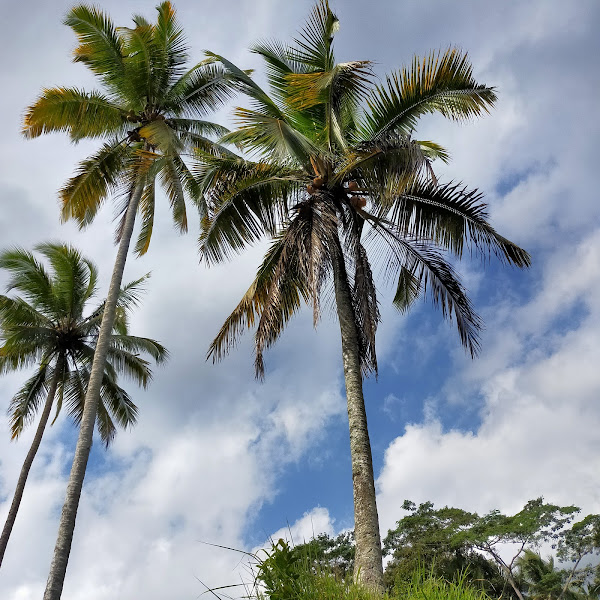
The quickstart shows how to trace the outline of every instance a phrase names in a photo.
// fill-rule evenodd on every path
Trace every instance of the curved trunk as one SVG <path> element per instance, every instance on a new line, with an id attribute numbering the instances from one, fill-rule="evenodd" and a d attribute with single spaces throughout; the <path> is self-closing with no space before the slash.
<path id="1" fill-rule="evenodd" d="M 16 519 L 31 466 L 38 450 L 49 418 L 55 395 L 62 366 L 62 359 L 58 358 L 55 374 L 51 381 L 47 397 L 33 441 L 24 461 L 17 483 L 14 495 L 2 533 L 0 537 L 0 566 L 1 566 L 9 539 Z"/>
<path id="2" fill-rule="evenodd" d="M 383 592 L 384 587 L 383 576 L 381 543 L 374 482 L 372 459 L 363 394 L 360 361 L 360 348 L 351 292 L 347 278 L 344 260 L 339 247 L 339 251 L 333 262 L 335 297 L 341 333 L 343 362 L 347 400 L 353 484 L 356 553 L 354 570 L 356 579 L 370 588 Z"/>
<path id="3" fill-rule="evenodd" d="M 134 189 L 127 211 L 107 297 L 91 370 L 90 378 L 84 402 L 84 407 L 77 444 L 60 521 L 56 544 L 43 600 L 59 600 L 62 592 L 73 536 L 77 511 L 93 437 L 101 386 L 116 310 L 123 274 L 139 201 L 143 190 L 143 180 Z"/>

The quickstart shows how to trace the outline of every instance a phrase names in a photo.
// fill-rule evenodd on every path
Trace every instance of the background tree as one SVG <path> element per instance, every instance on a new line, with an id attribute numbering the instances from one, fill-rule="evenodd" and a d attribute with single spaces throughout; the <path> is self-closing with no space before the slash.
<path id="1" fill-rule="evenodd" d="M 410 513 L 398 521 L 395 529 L 389 531 L 384 541 L 384 552 L 393 556 L 392 568 L 396 570 L 396 575 L 406 579 L 420 561 L 430 565 L 441 557 L 442 565 L 447 564 L 452 556 L 470 557 L 473 562 L 473 573 L 477 573 L 478 556 L 482 555 L 495 565 L 495 570 L 487 570 L 490 575 L 497 574 L 486 585 L 494 590 L 494 596 L 509 597 L 514 594 L 519 600 L 523 600 L 523 590 L 519 580 L 518 561 L 525 551 L 535 549 L 543 542 L 558 543 L 565 534 L 565 529 L 579 510 L 576 506 L 563 507 L 544 503 L 542 498 L 529 501 L 517 514 L 506 516 L 496 509 L 482 516 L 459 509 L 446 507 L 436 510 L 430 501 L 417 506 L 409 501 L 405 501 L 402 508 Z M 498 571 L 505 582 L 501 587 L 498 583 Z M 504 558 L 513 550 L 510 559 Z M 505 589 L 508 584 L 513 591 Z"/>
<path id="2" fill-rule="evenodd" d="M 18 511 L 30 469 L 38 449 L 56 399 L 56 420 L 64 404 L 76 423 L 80 423 L 84 408 L 84 398 L 105 303 L 89 313 L 89 302 L 97 292 L 97 270 L 94 264 L 70 246 L 46 243 L 37 246 L 36 250 L 49 261 L 50 273 L 30 252 L 17 248 L 0 253 L 0 267 L 11 273 L 6 292 L 15 291 L 21 295 L 13 297 L 0 295 L 0 374 L 35 366 L 36 370 L 12 399 L 9 406 L 12 438 L 17 439 L 25 427 L 33 421 L 37 412 L 43 406 L 37 429 L 21 470 L 12 502 L 0 539 L 0 566 L 3 559 Z M 152 377 L 149 362 L 141 356 L 148 353 L 158 364 L 167 358 L 167 350 L 155 340 L 128 335 L 127 312 L 137 305 L 143 279 L 129 284 L 121 291 L 101 387 L 96 423 L 99 435 L 107 448 L 114 437 L 118 426 L 125 428 L 136 423 L 137 408 L 127 393 L 117 383 L 117 374 L 123 373 L 145 388 Z"/>
<path id="3" fill-rule="evenodd" d="M 481 194 L 457 184 L 437 185 L 429 161 L 449 158 L 445 150 L 433 142 L 412 140 L 412 133 L 421 115 L 435 111 L 458 122 L 485 113 L 496 99 L 493 89 L 475 82 L 467 56 L 455 49 L 413 61 L 411 66 L 387 76 L 383 84 L 375 84 L 369 60 L 335 64 L 332 42 L 340 24 L 325 0 L 319 0 L 303 30 L 290 46 L 277 42 L 258 43 L 251 49 L 265 60 L 270 96 L 245 73 L 223 57 L 217 57 L 251 100 L 251 108 L 236 108 L 237 129 L 221 140 L 239 145 L 256 161 L 232 155 L 202 153 L 202 187 L 211 207 L 200 239 L 202 257 L 210 263 L 219 261 L 266 233 L 274 239 L 254 281 L 209 348 L 209 356 L 219 361 L 234 344 L 245 327 L 255 326 L 255 364 L 257 376 L 264 375 L 263 353 L 278 337 L 303 300 L 312 306 L 315 325 L 319 319 L 321 291 L 330 282 L 340 327 L 349 421 L 353 479 L 356 545 L 355 571 L 364 584 L 383 589 L 382 561 L 371 452 L 362 387 L 363 375 L 377 371 L 375 336 L 380 317 L 371 260 L 379 260 L 385 275 L 395 286 L 394 305 L 404 311 L 421 292 L 428 292 L 445 317 L 454 316 L 462 343 L 473 356 L 477 351 L 480 322 L 452 267 L 440 250 L 460 257 L 466 245 L 485 256 L 494 253 L 503 261 L 521 267 L 529 265 L 529 254 L 498 234 L 488 223 Z"/>
<path id="4" fill-rule="evenodd" d="M 137 212 L 143 220 L 135 251 L 141 255 L 148 249 L 154 224 L 155 193 L 158 181 L 166 192 L 177 228 L 184 233 L 188 226 L 185 197 L 197 198 L 197 187 L 184 159 L 194 146 L 210 149 L 209 135 L 222 135 L 225 129 L 201 118 L 230 97 L 231 87 L 221 67 L 206 61 L 187 69 L 187 47 L 170 1 L 157 6 L 157 23 L 151 24 L 143 16 L 133 16 L 134 28 L 115 27 L 109 17 L 98 9 L 82 4 L 70 10 L 64 22 L 77 34 L 79 44 L 74 51 L 74 60 L 87 66 L 103 85 L 103 91 L 85 92 L 75 88 L 59 87 L 45 90 L 37 101 L 26 111 L 23 132 L 29 139 L 49 132 L 66 131 L 74 142 L 86 138 L 105 138 L 99 151 L 80 163 L 75 176 L 60 190 L 63 220 L 74 218 L 82 228 L 89 224 L 106 198 L 113 193 L 121 199 L 120 209 L 122 216 L 117 232 L 119 245 L 95 353 L 76 450 L 44 600 L 58 600 L 61 594 L 74 530 L 77 510 L 92 441 L 102 379 L 125 264 Z"/>

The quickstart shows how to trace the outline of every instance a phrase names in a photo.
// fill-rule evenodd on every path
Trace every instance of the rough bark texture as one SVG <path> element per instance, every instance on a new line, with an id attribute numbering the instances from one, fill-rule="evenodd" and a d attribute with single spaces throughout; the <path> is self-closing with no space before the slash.
<path id="1" fill-rule="evenodd" d="M 355 578 L 365 585 L 380 592 L 384 591 L 381 543 L 375 491 L 371 449 L 368 431 L 362 384 L 363 384 L 360 363 L 360 347 L 350 288 L 347 279 L 343 257 L 340 255 L 334 259 L 334 279 L 336 306 L 341 330 L 343 364 L 347 399 L 353 484 L 356 552 L 355 559 Z"/>
<path id="2" fill-rule="evenodd" d="M 102 380 L 123 274 L 139 201 L 143 190 L 143 185 L 139 184 L 135 189 L 129 204 L 107 297 L 84 404 L 84 410 L 64 504 L 59 525 L 57 539 L 43 600 L 59 600 L 61 596 L 74 532 L 76 516 L 88 460 L 91 449 Z"/>
<path id="3" fill-rule="evenodd" d="M 16 519 L 31 466 L 38 450 L 47 424 L 53 403 L 61 370 L 61 364 L 57 363 L 55 374 L 51 381 L 47 397 L 33 441 L 24 461 L 17 483 L 14 495 L 2 533 L 0 537 L 0 566 L 1 566 L 9 539 Z M 63 360 L 59 358 L 58 361 Z"/>

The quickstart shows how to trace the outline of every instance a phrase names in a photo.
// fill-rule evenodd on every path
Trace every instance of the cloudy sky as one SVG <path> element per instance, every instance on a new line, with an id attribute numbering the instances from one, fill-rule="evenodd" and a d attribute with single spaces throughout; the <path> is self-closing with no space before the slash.
<path id="1" fill-rule="evenodd" d="M 529 499 L 542 495 L 551 502 L 580 505 L 585 512 L 600 512 L 600 217 L 594 157 L 600 133 L 597 105 L 600 94 L 599 44 L 600 5 L 596 0 L 460 1 L 335 0 L 332 4 L 342 23 L 336 42 L 338 60 L 371 59 L 379 76 L 431 50 L 457 45 L 469 52 L 478 81 L 497 87 L 499 101 L 491 116 L 460 126 L 434 117 L 422 120 L 417 137 L 439 141 L 452 152 L 452 164 L 437 170 L 443 180 L 461 180 L 485 192 L 495 228 L 531 252 L 534 266 L 525 273 L 468 260 L 459 269 L 486 326 L 481 356 L 475 362 L 465 356 L 454 328 L 427 302 L 420 302 L 406 318 L 389 307 L 390 290 L 381 289 L 382 324 L 379 333 L 380 377 L 365 385 L 383 535 L 402 515 L 399 508 L 405 498 L 479 511 L 516 511 Z M 96 445 L 85 484 L 63 598 L 67 600 L 194 599 L 208 586 L 237 583 L 243 575 L 237 554 L 205 543 L 249 550 L 289 527 L 297 541 L 324 530 L 331 534 L 353 526 L 351 477 L 338 323 L 327 313 L 315 332 L 308 313 L 299 314 L 268 357 L 266 382 L 254 382 L 249 337 L 217 367 L 203 361 L 208 344 L 251 280 L 264 246 L 258 246 L 230 263 L 208 270 L 197 263 L 197 227 L 183 238 L 174 231 L 164 201 L 148 255 L 128 263 L 125 280 L 153 271 L 144 303 L 133 319 L 132 333 L 157 338 L 171 350 L 171 362 L 158 370 L 147 393 L 128 387 L 140 408 L 139 424 L 131 431 L 120 433 L 108 453 Z M 104 295 L 114 256 L 112 210 L 109 204 L 86 232 L 58 221 L 57 191 L 95 144 L 72 145 L 61 134 L 27 142 L 20 137 L 22 113 L 45 86 L 68 85 L 92 88 L 95 84 L 84 68 L 69 61 L 76 38 L 61 22 L 72 2 L 3 1 L 5 51 L 1 69 L 0 238 L 3 247 L 60 239 L 74 244 L 101 268 Z M 34 465 L 0 575 L 0 597 L 4 600 L 40 599 L 45 584 L 77 432 L 65 417 L 48 431 Z M 175 4 L 195 61 L 209 48 L 246 68 L 261 67 L 245 48 L 264 36 L 288 39 L 301 26 L 311 7 L 311 1 L 253 0 L 181 0 Z M 26 373 L 0 378 L 0 519 L 3 523 L 32 431 L 11 444 L 5 409 Z M 128 25 L 133 12 L 155 18 L 151 1 L 107 0 L 101 4 L 118 25 Z M 227 125 L 227 110 L 215 117 Z"/>

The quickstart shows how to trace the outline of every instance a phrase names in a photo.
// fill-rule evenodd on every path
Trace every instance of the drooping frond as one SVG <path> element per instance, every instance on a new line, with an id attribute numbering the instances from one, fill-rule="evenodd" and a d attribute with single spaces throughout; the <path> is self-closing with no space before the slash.
<path id="1" fill-rule="evenodd" d="M 150 177 L 145 187 L 138 206 L 138 209 L 141 216 L 141 222 L 140 231 L 136 243 L 134 251 L 139 256 L 145 255 L 149 247 L 154 225 L 155 204 L 156 192 L 155 177 Z"/>
<path id="2" fill-rule="evenodd" d="M 48 374 L 53 372 L 45 361 L 36 372 L 27 380 L 23 386 L 11 400 L 8 408 L 8 412 L 10 419 L 11 439 L 15 439 L 19 437 L 25 427 L 31 423 L 40 405 L 43 401 L 46 395 L 47 391 L 46 383 L 49 378 Z"/>
<path id="3" fill-rule="evenodd" d="M 433 53 L 423 60 L 415 57 L 410 68 L 404 68 L 401 72 L 388 75 L 385 84 L 377 86 L 367 101 L 367 108 L 360 131 L 363 140 L 372 140 L 393 131 L 409 134 L 415 129 L 419 117 L 427 113 L 438 112 L 448 118 L 460 121 L 486 113 L 496 100 L 494 89 L 476 83 L 472 75 L 472 68 L 466 53 L 462 53 L 455 48 L 450 48 L 442 54 Z"/>
<path id="4" fill-rule="evenodd" d="M 421 286 L 420 281 L 406 266 L 401 265 L 395 292 L 393 300 L 393 304 L 400 312 L 404 313 L 409 309 L 419 296 L 421 291 Z"/>
<path id="5" fill-rule="evenodd" d="M 146 354 L 152 357 L 156 364 L 160 364 L 166 361 L 169 357 L 169 352 L 164 346 L 155 340 L 148 338 L 128 335 L 113 335 L 111 338 L 111 347 L 116 348 L 134 355 Z"/>
<path id="6" fill-rule="evenodd" d="M 160 172 L 162 186 L 166 193 L 169 200 L 172 211 L 173 220 L 180 233 L 187 233 L 188 225 L 184 191 L 182 181 L 184 175 L 180 170 L 182 163 L 175 161 L 171 156 L 167 156 L 163 167 Z"/>
<path id="7" fill-rule="evenodd" d="M 439 186 L 434 182 L 418 178 L 408 189 L 402 190 L 395 202 L 383 211 L 404 235 L 414 239 L 433 242 L 437 245 L 449 250 L 460 256 L 463 250 L 464 243 L 470 244 L 482 255 L 493 253 L 502 261 L 519 267 L 530 266 L 530 257 L 527 252 L 497 233 L 487 220 L 487 205 L 482 201 L 483 195 L 477 190 L 468 190 L 462 184 L 454 183 Z"/>
<path id="8" fill-rule="evenodd" d="M 476 314 L 453 268 L 440 253 L 434 250 L 428 245 L 405 236 L 390 224 L 363 212 L 373 226 L 372 235 L 379 239 L 382 254 L 385 258 L 385 276 L 398 278 L 398 287 L 404 283 L 399 280 L 407 278 L 403 266 L 414 279 L 413 288 L 416 288 L 416 281 L 424 293 L 428 292 L 435 306 L 441 309 L 444 318 L 450 318 L 454 316 L 461 342 L 473 358 L 479 352 L 479 331 L 482 325 L 480 317 Z"/>
<path id="9" fill-rule="evenodd" d="M 335 216 L 331 213 L 318 210 L 309 202 L 298 207 L 296 215 L 274 240 L 252 284 L 239 304 L 228 318 L 210 347 L 208 356 L 219 361 L 233 347 L 244 329 L 257 323 L 255 338 L 255 366 L 257 377 L 263 378 L 264 372 L 263 352 L 275 342 L 291 317 L 300 307 L 302 301 L 313 303 L 314 318 L 318 320 L 320 289 L 326 273 L 327 255 L 327 240 L 336 226 Z"/>
<path id="10" fill-rule="evenodd" d="M 87 226 L 93 219 L 106 197 L 120 184 L 123 170 L 133 150 L 131 147 L 118 141 L 103 145 L 99 151 L 80 163 L 75 176 L 71 178 L 59 192 L 62 203 L 61 219 L 65 221 L 72 218 L 76 220 L 81 228 Z"/>
<path id="11" fill-rule="evenodd" d="M 210 262 L 217 262 L 228 256 L 232 250 L 236 252 L 240 250 L 248 243 L 258 240 L 265 232 L 274 233 L 276 224 L 284 219 L 291 200 L 296 199 L 299 189 L 299 174 L 289 168 L 275 164 L 249 162 L 240 158 L 236 159 L 206 156 L 201 178 L 203 187 L 211 199 L 211 212 L 203 221 L 203 226 L 200 238 L 200 251 L 203 258 Z"/>
<path id="12" fill-rule="evenodd" d="M 20 248 L 16 247 L 3 251 L 0 255 L 0 268 L 4 269 L 10 273 L 10 277 L 6 285 L 7 292 L 13 290 L 22 293 L 34 308 L 41 310 L 47 316 L 56 317 L 57 309 L 56 302 L 53 294 L 51 278 L 43 265 L 36 259 L 32 253 Z M 2 310 L 6 311 L 9 307 L 25 309 L 23 307 L 15 306 L 7 297 L 3 302 Z"/>
<path id="13" fill-rule="evenodd" d="M 380 318 L 376 289 L 369 259 L 365 248 L 360 241 L 362 225 L 362 218 L 352 210 L 352 223 L 346 239 L 346 247 L 354 267 L 352 293 L 352 299 L 360 347 L 360 355 L 362 371 L 366 374 L 378 371 L 375 342 L 377 329 Z"/>
<path id="14" fill-rule="evenodd" d="M 108 137 L 117 133 L 121 133 L 125 130 L 123 112 L 119 107 L 112 103 L 110 99 L 98 92 L 85 92 L 76 88 L 54 88 L 45 90 L 36 102 L 27 109 L 24 119 L 23 133 L 26 138 L 34 138 L 46 133 L 57 132 L 67 132 L 75 143 L 84 138 Z"/>

